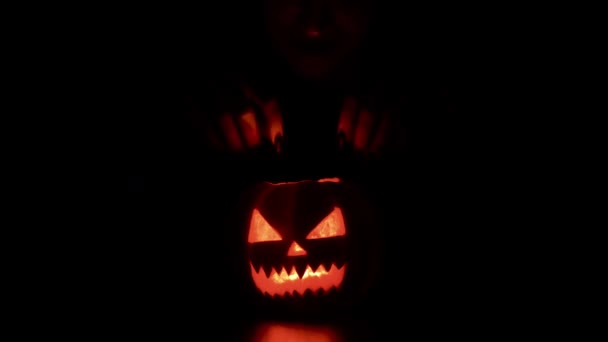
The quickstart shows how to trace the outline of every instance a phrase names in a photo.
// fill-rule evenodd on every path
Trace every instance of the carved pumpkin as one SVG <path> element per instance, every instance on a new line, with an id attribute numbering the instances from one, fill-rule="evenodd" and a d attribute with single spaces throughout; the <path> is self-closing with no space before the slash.
<path id="1" fill-rule="evenodd" d="M 352 188 L 338 178 L 273 184 L 265 182 L 257 194 L 249 218 L 247 237 L 247 256 L 252 282 L 257 292 L 274 302 L 296 303 L 295 307 L 302 309 L 324 305 L 324 299 L 332 298 L 326 302 L 348 304 L 359 298 L 369 286 L 379 262 L 377 231 L 374 226 L 370 210 Z"/>

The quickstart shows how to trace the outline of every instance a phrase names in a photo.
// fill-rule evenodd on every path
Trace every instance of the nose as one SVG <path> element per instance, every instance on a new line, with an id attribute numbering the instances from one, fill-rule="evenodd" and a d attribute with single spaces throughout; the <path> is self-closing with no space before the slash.
<path id="1" fill-rule="evenodd" d="M 325 0 L 310 0 L 304 2 L 300 16 L 299 21 L 307 38 L 317 38 L 326 33 L 331 28 L 332 16 L 331 8 L 328 4 L 329 2 Z"/>
<path id="2" fill-rule="evenodd" d="M 293 241 L 288 251 L 287 255 L 290 256 L 302 256 L 307 255 L 307 252 L 295 241 Z"/>

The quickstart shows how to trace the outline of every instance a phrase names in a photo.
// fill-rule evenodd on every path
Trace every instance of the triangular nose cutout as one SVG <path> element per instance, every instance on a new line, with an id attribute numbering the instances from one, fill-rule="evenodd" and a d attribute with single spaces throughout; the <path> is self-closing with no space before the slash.
<path id="1" fill-rule="evenodd" d="M 287 255 L 290 256 L 300 256 L 307 255 L 307 252 L 299 245 L 294 241 L 291 245 L 288 251 Z"/>

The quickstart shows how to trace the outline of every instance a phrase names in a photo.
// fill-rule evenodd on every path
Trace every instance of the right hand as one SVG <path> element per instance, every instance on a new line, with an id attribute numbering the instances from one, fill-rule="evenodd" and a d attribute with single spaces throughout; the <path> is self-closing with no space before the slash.
<path id="1" fill-rule="evenodd" d="M 338 124 L 338 134 L 339 150 L 346 151 L 365 157 L 382 153 L 386 147 L 389 135 L 393 133 L 390 129 L 393 119 L 391 111 L 385 110 L 381 110 L 372 104 L 363 102 L 352 97 L 346 97 L 342 107 Z"/>

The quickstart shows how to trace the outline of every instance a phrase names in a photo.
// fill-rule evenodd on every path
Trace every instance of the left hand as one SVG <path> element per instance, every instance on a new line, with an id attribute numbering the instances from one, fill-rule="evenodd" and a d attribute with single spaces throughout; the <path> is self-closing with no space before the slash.
<path id="1" fill-rule="evenodd" d="M 249 152 L 271 146 L 277 154 L 281 153 L 283 134 L 282 116 L 276 98 L 265 101 L 260 98 L 248 87 L 242 85 L 240 94 L 233 101 L 237 103 L 232 106 L 238 110 L 217 113 L 211 121 L 215 121 L 208 133 L 208 140 L 215 149 L 239 153 Z"/>

